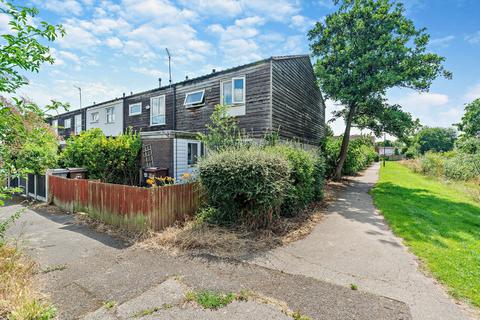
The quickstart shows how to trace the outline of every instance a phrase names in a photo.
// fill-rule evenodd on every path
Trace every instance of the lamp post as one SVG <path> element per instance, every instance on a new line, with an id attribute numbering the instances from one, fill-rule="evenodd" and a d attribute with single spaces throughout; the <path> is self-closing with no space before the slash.
<path id="1" fill-rule="evenodd" d="M 80 110 L 82 107 L 82 91 L 81 87 L 74 85 L 73 86 L 79 90 L 79 96 L 80 106 Z"/>

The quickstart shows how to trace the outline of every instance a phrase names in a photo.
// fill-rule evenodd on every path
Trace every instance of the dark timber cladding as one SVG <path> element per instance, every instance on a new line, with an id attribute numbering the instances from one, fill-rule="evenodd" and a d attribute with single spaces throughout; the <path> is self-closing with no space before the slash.
<path id="1" fill-rule="evenodd" d="M 164 87 L 155 89 L 125 97 L 123 110 L 124 118 L 124 129 L 131 127 L 136 131 L 151 131 L 170 130 L 174 128 L 173 117 L 173 89 L 169 87 Z M 165 117 L 166 115 L 165 125 L 150 126 L 150 110 L 145 108 L 150 105 L 150 98 L 165 95 Z M 141 113 L 142 114 L 129 116 L 129 105 L 140 102 L 142 104 Z"/>
<path id="2" fill-rule="evenodd" d="M 64 137 L 65 139 L 74 133 L 75 123 L 75 116 L 81 114 L 82 116 L 82 131 L 86 131 L 86 108 L 81 108 L 83 109 L 74 110 L 61 114 L 57 116 L 51 116 L 47 121 L 51 126 L 54 119 L 58 120 L 58 135 Z M 70 119 L 70 128 L 64 128 L 65 124 L 65 120 Z"/>
<path id="3" fill-rule="evenodd" d="M 256 136 L 262 136 L 270 127 L 270 60 L 264 60 L 248 65 L 214 73 L 175 84 L 171 87 L 163 87 L 145 92 L 136 94 L 126 97 L 124 104 L 124 129 L 131 127 L 138 131 L 149 131 L 176 130 L 188 132 L 204 132 L 216 105 L 220 103 L 221 96 L 220 87 L 222 81 L 229 80 L 235 77 L 245 77 L 246 103 L 246 115 L 236 117 L 239 127 Z M 150 126 L 150 111 L 145 108 L 150 105 L 150 97 L 165 95 L 166 101 L 165 109 L 166 117 L 166 125 Z M 188 108 L 184 107 L 185 94 L 197 90 L 205 90 L 204 104 Z M 142 102 L 142 114 L 129 116 L 129 105 L 139 102 Z M 173 97 L 174 87 L 176 92 L 176 114 L 174 125 L 173 106 Z"/>
<path id="4" fill-rule="evenodd" d="M 273 58 L 272 63 L 272 126 L 273 130 L 279 130 L 281 137 L 289 139 L 296 138 L 305 143 L 314 144 L 318 144 L 324 133 L 325 117 L 325 105 L 320 91 L 317 85 L 316 78 L 308 55 L 291 58 L 286 57 Z"/>
<path id="5" fill-rule="evenodd" d="M 210 117 L 214 110 L 214 106 L 220 103 L 220 85 L 221 81 L 229 80 L 234 77 L 241 77 L 245 76 L 246 105 L 246 111 L 245 115 L 236 117 L 239 127 L 247 131 L 255 136 L 262 136 L 264 132 L 270 128 L 269 118 L 270 110 L 270 64 L 269 60 L 264 60 L 257 63 L 252 64 L 239 68 L 235 68 L 230 71 L 221 72 L 211 75 L 207 78 L 203 77 L 177 85 L 177 130 L 195 132 L 205 132 L 205 125 L 210 123 Z M 187 108 L 183 105 L 186 93 L 205 89 L 205 105 L 192 108 Z"/>

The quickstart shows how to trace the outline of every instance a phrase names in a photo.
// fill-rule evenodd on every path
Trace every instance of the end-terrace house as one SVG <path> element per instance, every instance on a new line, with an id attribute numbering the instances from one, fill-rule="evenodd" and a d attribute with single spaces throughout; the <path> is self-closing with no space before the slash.
<path id="1" fill-rule="evenodd" d="M 325 104 L 317 84 L 312 65 L 308 55 L 274 57 L 221 71 L 212 70 L 210 74 L 168 85 L 85 108 L 85 129 L 100 127 L 108 136 L 114 136 L 130 127 L 141 134 L 143 145 L 142 166 L 147 167 L 153 166 L 168 169 L 169 176 L 180 177 L 183 173 L 192 171 L 204 148 L 196 138 L 197 132 L 204 132 L 216 105 L 221 103 L 230 106 L 229 113 L 236 118 L 239 127 L 247 132 L 253 138 L 262 138 L 267 132 L 278 131 L 281 139 L 294 140 L 307 146 L 317 146 L 323 136 L 325 123 Z M 64 115 L 52 118 L 61 127 Z"/>

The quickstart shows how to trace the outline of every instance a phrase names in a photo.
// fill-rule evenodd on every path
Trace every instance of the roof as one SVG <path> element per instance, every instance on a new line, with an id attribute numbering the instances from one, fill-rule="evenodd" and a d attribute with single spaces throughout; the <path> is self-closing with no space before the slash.
<path id="1" fill-rule="evenodd" d="M 183 85 L 189 83 L 210 78 L 217 75 L 231 72 L 252 66 L 264 63 L 275 60 L 299 59 L 300 58 L 310 58 L 309 54 L 297 54 L 299 55 L 294 55 L 272 56 L 268 58 L 233 67 L 200 76 L 194 78 L 188 79 L 174 83 L 148 90 L 136 93 L 126 96 L 105 101 L 84 107 L 80 109 L 73 110 L 57 115 L 53 115 L 50 117 L 54 117 L 66 115 L 70 113 L 74 113 L 82 110 L 99 106 L 105 104 L 113 102 L 121 99 L 133 97 L 167 89 L 173 86 Z"/>

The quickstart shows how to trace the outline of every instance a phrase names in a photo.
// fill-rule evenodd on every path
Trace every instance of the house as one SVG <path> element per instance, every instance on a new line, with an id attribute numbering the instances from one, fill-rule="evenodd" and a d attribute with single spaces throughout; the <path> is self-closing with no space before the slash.
<path id="1" fill-rule="evenodd" d="M 239 128 L 245 130 L 251 138 L 263 138 L 267 132 L 277 131 L 281 139 L 295 141 L 307 147 L 318 145 L 324 134 L 325 116 L 325 104 L 317 84 L 312 65 L 308 55 L 273 57 L 221 71 L 212 70 L 210 74 L 156 88 L 85 108 L 86 124 L 87 129 L 95 127 L 101 128 L 108 136 L 114 136 L 130 128 L 140 133 L 143 144 L 142 166 L 147 167 L 153 166 L 168 169 L 169 176 L 178 177 L 184 173 L 192 171 L 200 154 L 205 150 L 196 137 L 199 132 L 205 132 L 216 104 L 230 105 L 229 113 L 236 118 Z M 52 118 L 61 122 L 63 115 Z M 122 129 L 118 128 L 122 121 Z"/>
<path id="2" fill-rule="evenodd" d="M 86 130 L 85 114 L 86 110 L 84 109 L 79 109 L 60 114 L 62 115 L 55 116 L 49 119 L 49 122 L 52 126 L 57 134 L 65 139 L 66 139 L 72 135 L 78 134 L 82 131 Z"/>
<path id="3" fill-rule="evenodd" d="M 386 156 L 394 156 L 395 154 L 395 150 L 399 148 L 395 147 L 388 147 L 378 146 L 378 154 L 381 156 L 385 155 Z"/>

